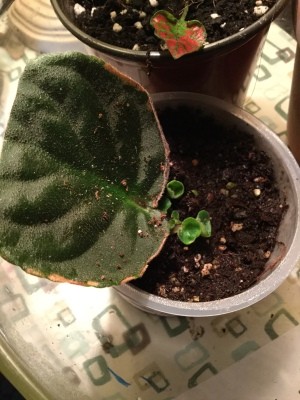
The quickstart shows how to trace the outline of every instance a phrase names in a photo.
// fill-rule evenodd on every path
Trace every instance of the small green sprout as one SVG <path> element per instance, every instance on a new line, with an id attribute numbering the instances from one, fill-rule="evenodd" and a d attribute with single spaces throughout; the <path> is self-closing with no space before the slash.
<path id="1" fill-rule="evenodd" d="M 167 190 L 168 196 L 172 199 L 177 199 L 183 195 L 185 190 L 183 183 L 177 180 L 171 180 L 167 185 Z"/>
<path id="2" fill-rule="evenodd" d="M 201 226 L 199 221 L 195 218 L 191 217 L 187 217 L 187 218 L 183 220 L 177 233 L 178 237 L 181 241 L 183 244 L 188 245 L 192 244 L 201 234 Z"/>
<path id="3" fill-rule="evenodd" d="M 202 210 L 197 214 L 196 218 L 190 217 L 185 218 L 183 221 L 180 221 L 179 212 L 174 210 L 171 214 L 171 218 L 169 221 L 169 226 L 172 232 L 177 234 L 182 243 L 186 245 L 190 245 L 200 236 L 207 238 L 211 236 L 212 229 L 209 214 L 206 210 Z"/>
<path id="4" fill-rule="evenodd" d="M 211 224 L 210 219 L 209 213 L 205 210 L 201 210 L 197 215 L 196 220 L 199 221 L 201 228 L 201 236 L 206 237 L 210 237 L 212 232 Z"/>
<path id="5" fill-rule="evenodd" d="M 171 208 L 172 204 L 170 199 L 166 196 L 165 196 L 161 198 L 159 202 L 159 210 L 163 212 L 167 213 L 167 211 Z"/>
<path id="6" fill-rule="evenodd" d="M 209 214 L 206 210 L 202 210 L 198 212 L 196 218 L 188 217 L 181 222 L 179 212 L 176 210 L 172 210 L 169 221 L 169 228 L 172 233 L 177 233 L 178 237 L 184 245 L 190 245 L 200 236 L 207 238 L 211 236 L 212 231 L 210 218 Z M 184 186 L 181 181 L 175 180 L 171 180 L 167 185 L 167 192 L 168 196 L 172 199 L 177 199 L 183 195 L 185 190 Z M 167 208 L 164 208 L 165 211 L 168 211 L 172 205 L 170 200 L 168 197 L 164 197 L 162 201 L 163 204 L 167 204 Z M 199 194 L 196 190 L 192 191 L 195 196 Z M 162 205 L 160 206 L 161 210 L 163 205 Z"/>
<path id="7" fill-rule="evenodd" d="M 175 210 L 173 211 L 172 211 L 170 220 L 169 221 L 169 226 L 170 230 L 174 230 L 176 227 L 176 226 L 181 224 L 180 218 L 179 216 L 179 212 Z"/>

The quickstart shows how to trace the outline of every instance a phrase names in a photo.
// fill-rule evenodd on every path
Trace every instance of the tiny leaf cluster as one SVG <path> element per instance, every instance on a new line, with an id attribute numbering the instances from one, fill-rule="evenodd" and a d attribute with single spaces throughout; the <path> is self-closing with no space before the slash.
<path id="1" fill-rule="evenodd" d="M 172 233 L 177 233 L 178 237 L 183 244 L 188 245 L 192 244 L 199 236 L 207 238 L 211 237 L 212 231 L 210 217 L 209 213 L 205 210 L 200 210 L 196 217 L 188 217 L 181 221 L 179 213 L 177 210 L 173 210 L 170 215 L 169 226 Z M 170 197 L 172 200 L 180 198 L 184 194 L 185 190 L 183 183 L 177 180 L 172 180 L 167 184 L 166 191 L 169 197 L 164 200 L 163 206 L 166 210 L 166 207 L 170 208 L 172 204 Z"/>

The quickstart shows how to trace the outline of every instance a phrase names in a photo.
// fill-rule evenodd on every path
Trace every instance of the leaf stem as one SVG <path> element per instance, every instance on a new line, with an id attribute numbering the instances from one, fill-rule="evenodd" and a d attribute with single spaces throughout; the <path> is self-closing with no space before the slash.
<path id="1" fill-rule="evenodd" d="M 181 21 L 184 21 L 187 15 L 189 7 L 190 6 L 186 5 L 185 6 L 183 10 L 183 12 L 180 18 Z"/>

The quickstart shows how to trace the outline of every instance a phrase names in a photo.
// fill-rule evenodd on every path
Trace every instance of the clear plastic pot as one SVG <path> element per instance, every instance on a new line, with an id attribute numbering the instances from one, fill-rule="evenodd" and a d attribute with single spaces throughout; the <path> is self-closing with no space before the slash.
<path id="1" fill-rule="evenodd" d="M 240 294 L 220 300 L 196 303 L 183 302 L 170 300 L 147 293 L 130 284 L 123 285 L 116 287 L 117 292 L 133 305 L 145 311 L 162 315 L 170 315 L 196 317 L 211 316 L 232 312 L 249 306 L 261 300 L 275 290 L 285 279 L 300 260 L 300 252 L 299 248 L 300 238 L 300 169 L 292 154 L 284 143 L 267 127 L 258 119 L 241 109 L 218 99 L 193 93 L 177 92 L 179 93 L 161 93 L 153 96 L 155 106 L 158 110 L 167 107 L 175 107 L 181 104 L 190 105 L 199 108 L 228 126 L 236 126 L 254 136 L 257 146 L 268 154 L 273 163 L 278 184 L 287 201 L 288 209 L 279 228 L 278 243 L 266 265 L 265 270 L 256 284 Z M 284 248 L 279 243 L 284 242 Z"/>
<path id="2" fill-rule="evenodd" d="M 74 0 L 50 0 L 59 18 L 68 30 L 73 33 L 76 37 L 89 46 L 89 52 L 98 56 L 113 65 L 120 71 L 137 81 L 150 93 L 173 91 L 185 91 L 202 93 L 220 98 L 237 105 L 243 104 L 248 86 L 254 73 L 270 24 L 287 4 L 288 0 L 280 0 L 264 15 L 257 21 L 242 31 L 222 40 L 207 45 L 200 51 L 174 61 L 168 52 L 155 52 L 135 51 L 118 47 L 105 43 L 90 36 L 76 26 L 74 22 L 73 11 Z"/>
<path id="3" fill-rule="evenodd" d="M 291 91 L 289 101 L 289 105 L 287 127 L 287 131 L 288 143 L 290 148 L 298 162 L 300 163 L 300 97 L 300 0 L 293 0 L 292 5 L 294 29 L 295 29 L 295 35 L 297 43 L 293 74 L 292 81 Z"/>

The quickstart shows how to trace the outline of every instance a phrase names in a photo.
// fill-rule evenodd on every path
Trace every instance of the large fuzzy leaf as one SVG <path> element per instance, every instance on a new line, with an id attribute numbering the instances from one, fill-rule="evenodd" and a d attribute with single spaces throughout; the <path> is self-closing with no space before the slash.
<path id="1" fill-rule="evenodd" d="M 135 84 L 121 76 L 97 58 L 77 53 L 42 56 L 28 64 L 21 79 L 5 137 L 0 163 L 0 255 L 28 272 L 54 280 L 62 281 L 67 280 L 90 285 L 105 286 L 119 283 L 128 277 L 140 275 L 147 262 L 159 251 L 167 234 L 167 229 L 159 211 L 154 208 L 163 191 L 167 177 L 167 149 L 147 93 Z"/>

